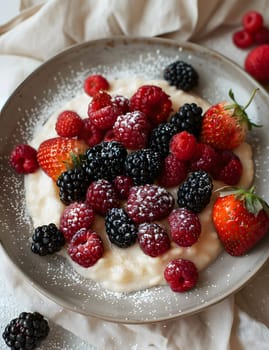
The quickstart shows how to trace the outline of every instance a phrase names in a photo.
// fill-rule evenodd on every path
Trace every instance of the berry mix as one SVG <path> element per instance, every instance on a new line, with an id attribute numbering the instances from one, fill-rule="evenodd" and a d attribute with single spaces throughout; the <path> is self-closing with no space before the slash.
<path id="1" fill-rule="evenodd" d="M 75 263 L 85 268 L 93 267 L 104 255 L 109 247 L 103 241 L 101 236 L 93 226 L 97 217 L 103 220 L 107 238 L 111 245 L 123 250 L 138 244 L 143 254 L 153 259 L 165 255 L 173 245 L 189 248 L 198 242 L 202 232 L 199 214 L 203 212 L 213 198 L 214 181 L 219 181 L 225 186 L 236 186 L 240 181 L 243 170 L 242 160 L 234 151 L 244 143 L 248 131 L 255 125 L 247 116 L 246 109 L 254 97 L 256 89 L 245 106 L 241 106 L 236 100 L 233 91 L 228 92 L 231 101 L 217 103 L 204 111 L 195 103 L 185 103 L 175 112 L 170 97 L 161 87 L 153 85 L 143 85 L 129 98 L 119 95 L 113 96 L 109 93 L 110 83 L 105 77 L 95 74 L 85 79 L 84 90 L 89 97 L 88 116 L 84 119 L 72 110 L 64 110 L 58 115 L 55 127 L 57 136 L 43 141 L 36 150 L 28 145 L 17 145 L 10 156 L 10 163 L 17 172 L 23 174 L 34 173 L 39 168 L 54 182 L 64 207 L 58 227 L 53 222 L 36 227 L 32 237 L 31 251 L 42 256 L 57 252 L 65 246 L 68 254 Z M 266 203 L 254 194 L 254 190 L 239 189 L 214 201 L 212 221 L 223 245 L 231 255 L 243 255 L 267 233 L 269 226 Z M 164 278 L 174 292 L 183 292 L 192 289 L 198 281 L 198 269 L 192 260 L 176 257 L 168 263 L 163 272 Z M 197 86 L 200 77 L 194 68 L 185 62 L 176 60 L 164 69 L 164 78 L 168 84 L 187 92 Z M 227 222 L 223 218 L 230 214 L 221 203 L 224 197 L 227 202 L 239 202 L 236 208 L 239 220 L 233 215 L 233 226 L 226 232 Z M 257 237 L 252 227 L 257 227 L 257 213 L 263 220 Z M 242 226 L 242 221 L 247 220 L 243 229 L 237 232 L 235 226 Z M 248 210 L 248 217 L 241 213 Z M 248 228 L 249 233 L 241 232 Z M 249 207 L 244 205 L 247 200 Z"/>
<path id="2" fill-rule="evenodd" d="M 233 42 L 238 48 L 248 50 L 246 49 L 251 49 L 246 56 L 244 64 L 245 70 L 258 81 L 262 83 L 269 83 L 269 64 L 268 66 L 269 59 L 269 29 L 264 22 L 264 18 L 262 14 L 254 10 L 246 12 L 242 18 L 242 27 L 233 34 L 232 38 Z"/>

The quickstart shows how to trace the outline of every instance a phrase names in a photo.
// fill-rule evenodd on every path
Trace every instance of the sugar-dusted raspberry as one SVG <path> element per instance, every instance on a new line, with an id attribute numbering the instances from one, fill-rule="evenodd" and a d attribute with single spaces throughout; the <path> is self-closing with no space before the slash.
<path id="1" fill-rule="evenodd" d="M 111 100 L 112 104 L 116 105 L 121 111 L 121 114 L 125 114 L 129 112 L 130 110 L 130 102 L 128 98 L 124 96 L 120 95 L 114 95 Z"/>
<path id="2" fill-rule="evenodd" d="M 64 137 L 74 137 L 79 135 L 83 128 L 83 121 L 81 117 L 75 112 L 71 110 L 65 110 L 59 114 L 55 125 L 55 129 L 58 135 Z"/>
<path id="3" fill-rule="evenodd" d="M 12 152 L 11 152 L 9 160 L 10 164 L 17 173 L 21 174 L 25 174 L 34 173 L 39 167 L 39 165 L 37 159 L 37 152 L 34 148 L 27 144 L 19 144 L 13 148 Z"/>
<path id="4" fill-rule="evenodd" d="M 90 229 L 82 228 L 72 238 L 68 247 L 68 253 L 72 260 L 82 266 L 87 268 L 92 266 L 102 257 L 104 250 L 103 242 L 98 234 Z"/>
<path id="5" fill-rule="evenodd" d="M 128 176 L 124 175 L 118 175 L 112 182 L 115 189 L 118 197 L 121 199 L 127 199 L 129 194 L 130 189 L 134 184 L 132 178 Z"/>
<path id="6" fill-rule="evenodd" d="M 108 90 L 109 86 L 109 82 L 101 75 L 97 74 L 94 74 L 87 77 L 84 82 L 84 90 L 89 96 L 93 96 L 101 90 Z"/>
<path id="7" fill-rule="evenodd" d="M 188 209 L 184 208 L 175 208 L 170 214 L 168 218 L 169 225 L 170 229 L 170 234 L 173 241 L 180 246 L 187 247 L 193 245 L 198 239 L 201 233 L 201 225 L 200 220 L 197 214 Z"/>
<path id="8" fill-rule="evenodd" d="M 191 160 L 195 153 L 196 153 L 197 141 L 194 135 L 186 131 L 183 131 L 173 136 L 170 143 L 170 151 L 175 155 L 177 159 L 185 161 L 187 161 Z"/>
<path id="9" fill-rule="evenodd" d="M 74 202 L 66 207 L 61 215 L 60 220 L 60 231 L 64 234 L 65 240 L 69 242 L 72 238 L 76 232 L 82 228 L 86 228 L 86 229 L 90 228 L 94 220 L 94 213 L 92 208 L 88 204 L 81 202 Z"/>
<path id="10" fill-rule="evenodd" d="M 93 208 L 94 211 L 99 214 L 104 215 L 106 214 L 108 210 L 115 207 L 119 207 L 119 200 L 117 196 L 116 192 L 113 186 L 108 180 L 101 179 L 91 183 L 88 189 L 86 196 L 86 203 Z"/>
<path id="11" fill-rule="evenodd" d="M 164 162 L 161 173 L 158 179 L 158 182 L 161 186 L 166 187 L 172 187 L 177 186 L 186 178 L 188 171 L 188 167 L 187 162 L 179 160 L 171 153 L 164 159 Z"/>
<path id="12" fill-rule="evenodd" d="M 214 167 L 213 175 L 212 175 L 215 180 L 218 180 L 223 182 L 228 185 L 232 186 L 237 185 L 240 180 L 243 171 L 243 167 L 240 159 L 236 154 L 231 151 L 227 150 L 222 150 L 224 151 L 218 151 L 219 161 L 218 166 Z"/>
<path id="13" fill-rule="evenodd" d="M 148 140 L 148 136 L 151 129 L 151 126 L 146 116 L 143 112 L 137 111 L 132 111 L 134 112 L 129 112 L 123 115 L 118 116 L 113 127 L 114 135 L 117 141 L 121 142 L 126 148 L 133 150 L 144 148 L 147 144 Z"/>
<path id="14" fill-rule="evenodd" d="M 128 215 L 132 218 L 135 223 L 139 223 L 150 222 L 161 219 L 169 215 L 174 205 L 174 199 L 172 195 L 165 189 L 157 185 L 153 184 L 148 184 L 141 186 L 135 186 L 130 189 L 129 195 L 127 201 L 127 206 L 126 208 Z"/>
<path id="15" fill-rule="evenodd" d="M 178 258 L 180 259 L 175 259 L 169 262 L 164 271 L 164 277 L 171 289 L 175 292 L 184 292 L 194 288 L 198 281 L 199 276 L 198 271 L 195 265 L 192 261 L 184 259 Z"/>
<path id="16" fill-rule="evenodd" d="M 206 144 L 200 143 L 197 144 L 197 145 L 195 154 L 192 159 L 190 165 L 191 170 L 194 171 L 199 170 L 203 170 L 211 174 L 211 173 L 216 166 L 217 166 L 219 158 L 217 151 L 211 146 Z"/>
<path id="17" fill-rule="evenodd" d="M 144 223 L 139 225 L 138 230 L 138 240 L 140 247 L 146 255 L 148 255 L 152 257 L 156 257 L 164 253 L 169 250 L 170 246 L 170 240 L 168 235 L 164 228 L 156 223 Z"/>
<path id="18" fill-rule="evenodd" d="M 100 91 L 94 95 L 88 106 L 88 116 L 90 116 L 90 114 L 99 110 L 104 107 L 113 105 L 112 104 L 112 100 L 111 102 L 112 96 L 108 93 L 102 90 Z"/>
<path id="19" fill-rule="evenodd" d="M 172 103 L 169 96 L 163 91 L 160 87 L 152 85 L 143 85 L 137 90 L 130 100 L 130 107 L 131 111 L 139 110 L 146 114 L 152 124 L 156 125 L 166 121 L 168 118 L 172 108 Z"/>
<path id="20" fill-rule="evenodd" d="M 83 119 L 83 127 L 79 135 L 79 138 L 84 140 L 86 144 L 90 147 L 92 147 L 96 145 L 102 141 L 104 137 L 104 130 L 99 129 L 96 125 L 94 125 L 90 119 L 91 118 L 87 118 Z"/>
<path id="21" fill-rule="evenodd" d="M 121 113 L 121 110 L 115 105 L 110 105 L 102 108 L 94 112 L 89 112 L 89 117 L 93 124 L 99 128 L 99 129 L 106 130 L 112 128 L 117 118 Z"/>
<path id="22" fill-rule="evenodd" d="M 234 33 L 232 38 L 235 45 L 240 48 L 248 48 L 253 44 L 254 40 L 254 39 L 253 35 L 245 30 L 239 30 Z"/>

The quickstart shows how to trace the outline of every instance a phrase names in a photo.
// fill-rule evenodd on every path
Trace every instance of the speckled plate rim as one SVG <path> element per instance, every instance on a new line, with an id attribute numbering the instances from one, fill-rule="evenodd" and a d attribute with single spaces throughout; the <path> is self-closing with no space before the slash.
<path id="1" fill-rule="evenodd" d="M 12 262 L 20 271 L 24 276 L 26 281 L 35 288 L 42 294 L 58 304 L 68 309 L 88 316 L 92 316 L 110 321 L 126 323 L 140 323 L 157 322 L 184 316 L 188 316 L 203 310 L 208 307 L 221 301 L 230 295 L 238 291 L 247 284 L 264 265 L 268 259 L 269 255 L 269 251 L 265 252 L 259 244 L 257 249 L 261 249 L 262 254 L 258 254 L 258 264 L 251 268 L 248 274 L 241 279 L 225 292 L 212 298 L 208 301 L 203 302 L 201 305 L 195 305 L 184 311 L 177 312 L 165 316 L 145 318 L 141 319 L 124 317 L 121 318 L 117 317 L 102 315 L 80 309 L 52 293 L 46 288 L 33 280 L 16 260 L 11 252 L 5 239 L 1 238 L 1 242 L 6 252 Z M 52 64 L 56 60 L 66 57 L 72 52 L 88 46 L 102 43 L 114 46 L 125 43 L 129 45 L 140 43 L 144 45 L 150 44 L 170 47 L 179 48 L 191 52 L 192 56 L 197 53 L 204 54 L 209 57 L 214 57 L 224 65 L 227 65 L 236 71 L 253 86 L 258 87 L 263 98 L 269 107 L 268 95 L 264 88 L 261 86 L 237 65 L 229 59 L 224 57 L 216 52 L 192 43 L 180 43 L 165 39 L 153 38 L 135 38 L 115 37 L 117 38 L 103 39 L 84 43 L 73 46 L 55 56 L 43 64 L 27 77 L 24 81 L 14 92 L 6 102 L 2 110 L 0 118 L 7 113 L 7 111 L 15 96 L 19 94 L 20 90 L 28 84 L 32 77 L 38 75 L 40 71 Z"/>

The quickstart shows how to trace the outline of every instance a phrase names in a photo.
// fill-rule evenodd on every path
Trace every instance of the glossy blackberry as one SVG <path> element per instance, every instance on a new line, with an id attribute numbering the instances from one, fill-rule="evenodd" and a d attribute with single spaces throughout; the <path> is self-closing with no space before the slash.
<path id="1" fill-rule="evenodd" d="M 137 230 L 135 224 L 125 211 L 121 208 L 111 208 L 105 218 L 105 222 L 106 232 L 111 242 L 121 248 L 126 248 L 132 245 L 136 242 L 137 236 Z"/>
<path id="2" fill-rule="evenodd" d="M 19 317 L 12 319 L 6 327 L 2 335 L 6 345 L 12 349 L 29 350 L 35 349 L 40 343 L 40 342 L 46 338 L 49 332 L 49 326 L 47 321 L 41 314 L 37 312 L 32 313 L 22 312 Z"/>
<path id="3" fill-rule="evenodd" d="M 212 180 L 208 173 L 201 170 L 190 173 L 186 180 L 181 184 L 178 190 L 177 195 L 177 200 L 178 206 L 189 209 L 197 213 L 201 212 L 206 206 L 209 202 L 211 197 L 213 187 Z"/>
<path id="4" fill-rule="evenodd" d="M 60 250 L 65 243 L 65 241 L 64 237 L 62 233 L 56 226 L 53 222 L 48 225 L 44 225 L 36 227 L 32 238 L 32 242 L 31 249 L 33 253 L 43 256 L 45 255 L 52 254 Z"/>
<path id="5" fill-rule="evenodd" d="M 127 157 L 125 163 L 125 169 L 126 175 L 131 177 L 133 180 L 135 185 L 141 185 L 153 183 L 154 179 L 160 174 L 162 163 L 161 157 L 159 153 L 149 149 L 143 149 L 130 153 Z"/>
<path id="6" fill-rule="evenodd" d="M 177 132 L 177 128 L 174 124 L 170 123 L 162 123 L 152 130 L 149 140 L 148 148 L 149 148 L 154 151 L 157 152 L 164 158 L 169 154 L 169 144 L 171 139 Z"/>
<path id="7" fill-rule="evenodd" d="M 191 133 L 198 138 L 200 134 L 202 123 L 202 114 L 203 112 L 201 107 L 197 106 L 198 105 L 194 103 L 188 104 L 190 103 L 186 103 L 180 107 L 177 113 L 176 113 L 171 117 L 170 122 L 173 125 L 177 128 L 177 132 L 186 131 L 190 133 Z"/>
<path id="8" fill-rule="evenodd" d="M 170 64 L 165 68 L 164 73 L 164 79 L 167 80 L 169 84 L 173 86 L 184 91 L 188 91 L 192 89 L 194 87 L 198 85 L 199 78 L 198 74 L 194 68 L 189 64 L 183 61 L 178 60 Z"/>
<path id="9" fill-rule="evenodd" d="M 59 176 L 56 183 L 59 188 L 59 196 L 61 201 L 66 205 L 68 205 L 73 202 L 78 201 L 84 201 L 86 194 L 87 189 L 91 181 L 89 176 L 83 168 L 84 167 L 75 167 L 64 172 Z"/>
<path id="10" fill-rule="evenodd" d="M 127 154 L 125 147 L 120 143 L 116 141 L 103 141 L 103 142 L 89 149 L 86 153 L 86 157 L 85 168 L 88 175 L 95 180 L 103 179 L 111 181 L 118 175 L 123 174 L 124 170 L 124 165 Z"/>

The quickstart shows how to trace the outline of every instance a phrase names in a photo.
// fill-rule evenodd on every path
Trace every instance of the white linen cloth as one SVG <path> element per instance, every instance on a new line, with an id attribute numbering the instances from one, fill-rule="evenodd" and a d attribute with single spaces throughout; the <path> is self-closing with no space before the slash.
<path id="1" fill-rule="evenodd" d="M 247 52 L 236 48 L 231 41 L 232 32 L 240 27 L 242 15 L 248 10 L 254 9 L 264 14 L 269 14 L 269 4 L 267 0 L 252 1 L 240 0 L 194 0 L 190 1 L 180 0 L 163 1 L 159 0 L 99 0 L 51 0 L 47 1 L 31 0 L 21 0 L 21 14 L 0 28 L 0 110 L 8 97 L 20 82 L 40 64 L 55 54 L 73 44 L 88 40 L 118 35 L 135 36 L 160 36 L 181 41 L 189 40 L 219 51 L 242 66 Z M 42 295 L 24 280 L 23 276 L 8 258 L 0 244 L 0 265 L 2 269 L 2 275 L 14 292 L 14 298 L 19 299 L 23 310 L 37 310 L 51 320 L 72 332 L 100 349 L 166 350 L 236 350 L 269 349 L 269 267 L 268 263 L 246 287 L 236 294 L 196 315 L 176 320 L 147 325 L 129 325 L 112 323 L 85 316 L 66 310 Z M 269 25 L 269 15 L 264 21 Z"/>

